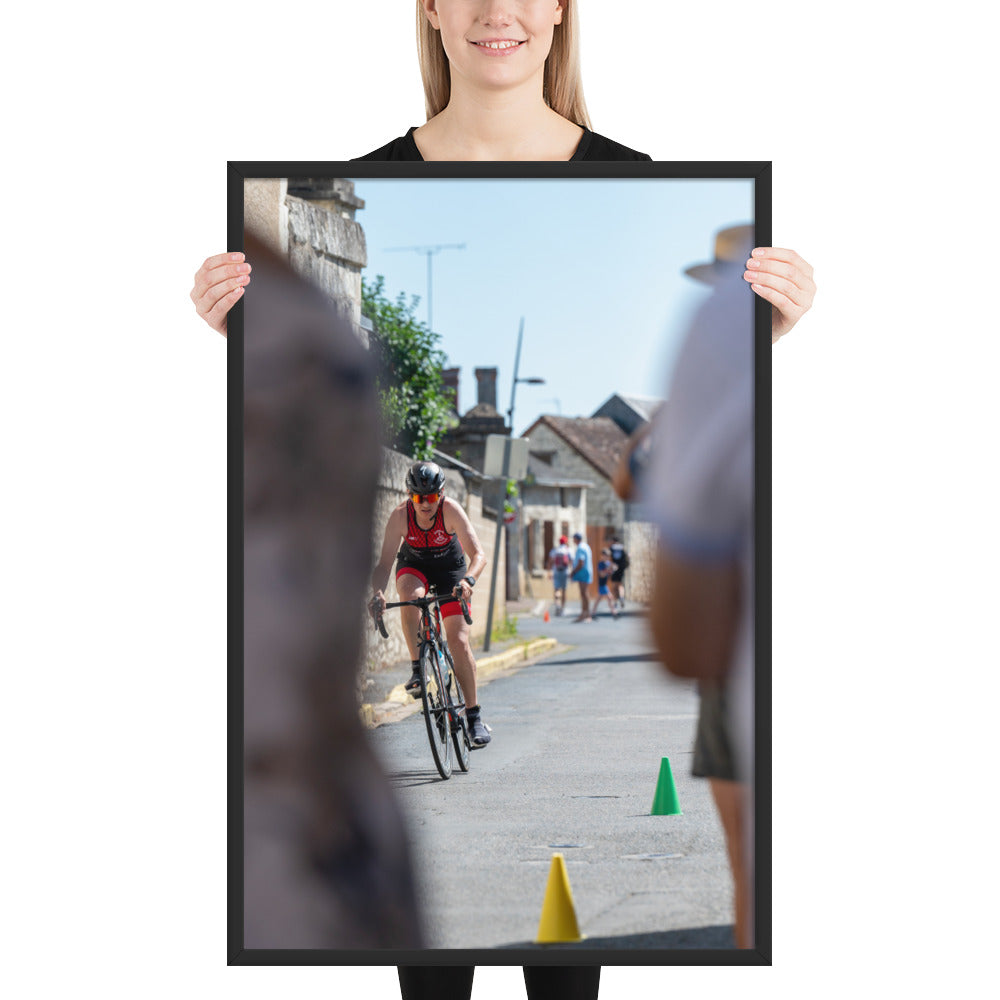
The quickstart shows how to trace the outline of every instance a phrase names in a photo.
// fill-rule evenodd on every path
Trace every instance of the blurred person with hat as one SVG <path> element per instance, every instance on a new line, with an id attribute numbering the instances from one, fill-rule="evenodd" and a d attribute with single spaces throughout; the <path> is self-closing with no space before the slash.
<path id="1" fill-rule="evenodd" d="M 689 270 L 692 277 L 713 282 L 713 293 L 696 314 L 669 382 L 670 416 L 657 423 L 643 489 L 651 518 L 659 530 L 649 622 L 664 665 L 671 674 L 698 679 L 700 699 L 692 773 L 707 778 L 725 835 L 734 885 L 734 935 L 737 948 L 754 947 L 753 743 L 754 623 L 754 301 L 744 284 L 724 280 L 729 261 L 744 259 L 753 235 L 751 227 L 717 240 L 718 260 Z"/>

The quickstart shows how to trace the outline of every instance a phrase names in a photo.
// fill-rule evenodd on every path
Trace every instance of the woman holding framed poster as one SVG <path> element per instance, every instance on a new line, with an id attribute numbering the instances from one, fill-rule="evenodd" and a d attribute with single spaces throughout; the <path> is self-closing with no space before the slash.
<path id="1" fill-rule="evenodd" d="M 575 0 L 417 0 L 418 44 L 429 121 L 360 159 L 366 160 L 599 161 L 652 159 L 591 131 L 580 80 Z M 746 265 L 743 278 L 773 307 L 773 340 L 788 332 L 811 305 L 815 289 L 811 268 L 793 251 L 756 247 Z M 201 317 L 225 336 L 228 311 L 245 292 L 252 266 L 238 252 L 209 257 L 197 272 L 191 296 Z M 404 1000 L 434 996 L 438 1000 L 467 1000 L 471 993 L 473 966 L 449 967 L 401 967 L 399 973 Z M 529 1000 L 537 1000 L 551 992 L 581 1000 L 595 1000 L 598 992 L 600 967 L 524 967 Z"/>
<path id="2" fill-rule="evenodd" d="M 649 156 L 592 132 L 583 94 L 579 57 L 579 17 L 573 0 L 416 0 L 418 49 L 428 122 L 359 159 L 370 160 L 592 161 L 651 160 Z M 815 292 L 811 267 L 794 251 L 775 248 L 755 248 L 743 276 L 773 308 L 773 340 L 788 332 L 811 306 Z M 190 295 L 200 316 L 216 331 L 226 335 L 228 310 L 241 298 L 250 280 L 251 265 L 239 251 L 209 256 L 197 271 Z"/>

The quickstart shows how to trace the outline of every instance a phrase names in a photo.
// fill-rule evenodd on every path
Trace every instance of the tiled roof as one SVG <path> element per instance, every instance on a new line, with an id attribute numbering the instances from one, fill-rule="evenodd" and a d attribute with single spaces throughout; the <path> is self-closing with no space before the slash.
<path id="1" fill-rule="evenodd" d="M 523 435 L 530 438 L 532 429 L 543 424 L 549 427 L 606 478 L 611 480 L 629 438 L 610 418 L 572 418 L 548 415 L 540 417 Z"/>
<path id="2" fill-rule="evenodd" d="M 661 398 L 624 395 L 619 394 L 620 398 L 647 421 L 651 420 L 657 409 L 662 405 L 663 401 Z"/>

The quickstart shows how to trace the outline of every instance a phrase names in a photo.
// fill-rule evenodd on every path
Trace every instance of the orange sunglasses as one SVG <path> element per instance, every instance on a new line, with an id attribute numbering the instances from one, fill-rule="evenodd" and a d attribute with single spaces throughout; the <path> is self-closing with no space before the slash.
<path id="1" fill-rule="evenodd" d="M 424 502 L 431 504 L 436 504 L 442 495 L 439 493 L 429 493 L 427 494 L 411 493 L 411 499 L 414 504 L 418 504 Z"/>

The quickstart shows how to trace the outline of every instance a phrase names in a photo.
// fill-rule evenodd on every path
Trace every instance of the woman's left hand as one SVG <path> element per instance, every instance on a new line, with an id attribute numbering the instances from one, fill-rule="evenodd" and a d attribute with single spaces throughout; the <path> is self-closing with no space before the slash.
<path id="1" fill-rule="evenodd" d="M 777 248 L 755 248 L 747 262 L 744 278 L 749 282 L 756 293 L 772 304 L 772 344 L 792 329 L 800 318 L 812 305 L 816 289 L 813 277 L 813 268 L 794 251 Z"/>

